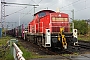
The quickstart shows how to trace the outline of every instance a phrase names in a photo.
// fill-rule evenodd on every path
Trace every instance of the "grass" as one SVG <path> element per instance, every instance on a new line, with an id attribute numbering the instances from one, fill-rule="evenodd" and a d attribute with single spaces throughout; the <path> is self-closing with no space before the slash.
<path id="1" fill-rule="evenodd" d="M 9 36 L 5 36 L 7 37 L 1 37 L 0 40 L 0 46 L 5 45 L 7 42 L 8 41 L 13 38 Z"/>
<path id="2" fill-rule="evenodd" d="M 10 53 L 10 49 L 8 48 L 4 51 L 7 51 L 5 53 L 6 54 L 1 57 L 0 56 L 0 60 L 14 60 L 13 57 Z M 13 38 L 9 36 L 7 36 L 5 37 L 0 38 L 0 46 L 6 45 L 7 41 L 8 41 Z M 2 53 L 3 55 L 4 52 L 1 52 L 0 55 Z M 3 48 L 0 49 L 5 50 Z"/>
<path id="3" fill-rule="evenodd" d="M 4 59 L 5 60 L 14 60 L 13 56 L 12 56 L 9 48 L 6 52 Z"/>
<path id="4" fill-rule="evenodd" d="M 90 35 L 87 36 L 83 35 L 78 35 L 78 40 L 89 41 L 90 41 Z"/>
<path id="5" fill-rule="evenodd" d="M 30 52 L 26 49 L 20 45 L 19 47 L 23 53 L 24 58 L 27 60 L 28 60 L 32 57 L 32 53 Z"/>
<path id="6" fill-rule="evenodd" d="M 66 56 L 75 55 L 79 55 L 79 53 L 75 52 L 72 54 L 62 54 L 62 56 Z"/>
<path id="7" fill-rule="evenodd" d="M 14 37 L 7 36 L 5 37 L 0 38 L 0 46 L 5 45 L 7 42 L 8 41 Z"/>
<path id="8" fill-rule="evenodd" d="M 19 44 L 18 44 L 20 48 L 23 53 L 24 58 L 27 60 L 29 60 L 33 58 L 43 58 L 43 56 L 33 54 L 33 52 L 28 51 L 28 49 L 23 47 L 19 41 Z"/>

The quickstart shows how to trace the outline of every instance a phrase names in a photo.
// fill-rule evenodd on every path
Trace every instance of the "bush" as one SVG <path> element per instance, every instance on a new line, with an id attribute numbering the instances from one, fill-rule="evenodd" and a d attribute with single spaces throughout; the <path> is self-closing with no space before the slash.
<path id="1" fill-rule="evenodd" d="M 84 35 L 88 33 L 88 25 L 86 21 L 84 20 L 75 20 L 73 21 L 74 23 L 74 27 L 77 29 L 79 34 L 83 34 Z"/>

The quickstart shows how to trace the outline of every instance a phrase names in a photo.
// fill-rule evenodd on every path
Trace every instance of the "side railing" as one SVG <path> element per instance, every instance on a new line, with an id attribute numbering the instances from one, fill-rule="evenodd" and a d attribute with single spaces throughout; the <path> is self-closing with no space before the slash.
<path id="1" fill-rule="evenodd" d="M 17 45 L 18 40 L 14 39 L 11 39 L 9 43 L 10 43 L 11 54 L 13 55 L 14 59 L 15 60 L 25 60 L 25 59 L 22 54 L 23 54 L 23 53 Z"/>
<path id="2" fill-rule="evenodd" d="M 13 55 L 15 60 L 25 60 L 25 59 L 22 55 L 23 53 L 18 46 L 14 43 L 13 44 Z"/>

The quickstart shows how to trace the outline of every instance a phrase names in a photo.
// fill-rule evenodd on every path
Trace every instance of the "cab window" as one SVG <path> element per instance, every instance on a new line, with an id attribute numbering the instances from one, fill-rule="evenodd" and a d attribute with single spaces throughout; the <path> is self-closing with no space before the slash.
<path id="1" fill-rule="evenodd" d="M 40 16 L 38 17 L 42 17 L 46 15 L 46 13 L 44 12 L 42 12 L 38 14 Z"/>

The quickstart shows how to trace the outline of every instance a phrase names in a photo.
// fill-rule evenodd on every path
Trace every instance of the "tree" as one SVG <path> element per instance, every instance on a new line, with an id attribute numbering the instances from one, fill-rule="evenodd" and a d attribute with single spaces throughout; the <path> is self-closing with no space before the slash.
<path id="1" fill-rule="evenodd" d="M 84 20 L 74 20 L 73 23 L 74 21 L 74 26 L 78 31 L 79 34 L 83 34 L 83 35 L 88 33 L 88 25 L 86 21 Z"/>

